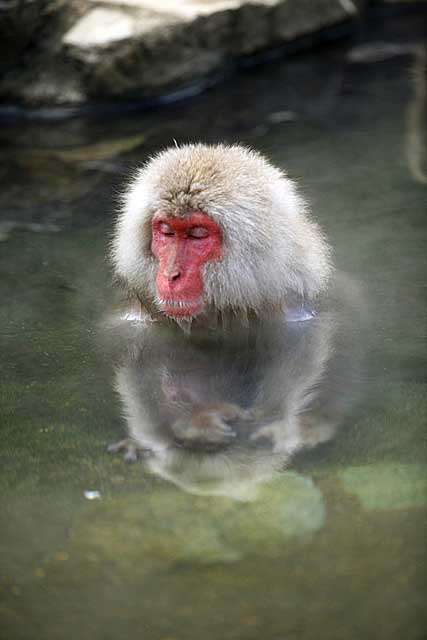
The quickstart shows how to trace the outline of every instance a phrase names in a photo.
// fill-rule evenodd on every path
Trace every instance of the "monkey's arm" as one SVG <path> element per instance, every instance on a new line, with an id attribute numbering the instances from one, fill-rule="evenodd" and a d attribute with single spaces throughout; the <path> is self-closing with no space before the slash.
<path id="1" fill-rule="evenodd" d="M 254 442 L 262 438 L 267 438 L 272 440 L 274 452 L 291 454 L 303 448 L 311 448 L 332 438 L 336 430 L 337 424 L 332 421 L 328 421 L 315 413 L 306 413 L 300 415 L 292 416 L 288 416 L 275 420 L 259 429 L 251 436 L 251 440 Z"/>

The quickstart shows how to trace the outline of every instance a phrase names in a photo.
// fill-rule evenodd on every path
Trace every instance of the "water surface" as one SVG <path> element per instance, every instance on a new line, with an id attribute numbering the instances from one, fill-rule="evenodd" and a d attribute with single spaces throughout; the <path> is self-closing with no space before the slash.
<path id="1" fill-rule="evenodd" d="M 5 160 L 2 166 L 0 270 L 1 406 L 1 638 L 43 639 L 143 637 L 147 640 L 229 639 L 304 640 L 360 639 L 419 640 L 425 636 L 426 557 L 425 344 L 425 198 L 422 148 L 424 103 L 420 100 L 425 59 L 414 30 L 412 47 L 362 62 L 349 60 L 342 46 L 253 70 L 191 101 L 155 112 L 59 123 L 12 122 L 2 128 Z M 154 350 L 147 382 L 147 365 L 101 338 L 99 324 L 115 300 L 106 256 L 116 193 L 127 170 L 173 140 L 242 141 L 264 152 L 297 179 L 334 246 L 336 263 L 358 283 L 350 319 L 337 343 L 327 324 L 290 339 L 292 348 L 263 365 L 250 349 L 206 359 L 207 350 L 186 351 L 188 360 Z M 153 422 L 165 406 L 164 390 L 171 402 L 189 392 L 249 408 L 264 381 L 267 403 L 281 391 L 277 380 L 287 380 L 289 397 L 317 372 L 333 401 L 315 422 L 315 433 L 325 435 L 300 447 L 265 437 L 250 443 L 251 418 L 243 417 L 242 459 L 218 442 L 204 458 L 166 459 L 160 443 L 157 457 L 128 464 L 105 448 L 126 436 L 141 412 Z M 332 354 L 340 359 L 340 379 L 330 386 L 322 367 Z M 189 437 L 178 423 L 172 438 Z M 273 416 L 262 416 L 268 426 Z"/>

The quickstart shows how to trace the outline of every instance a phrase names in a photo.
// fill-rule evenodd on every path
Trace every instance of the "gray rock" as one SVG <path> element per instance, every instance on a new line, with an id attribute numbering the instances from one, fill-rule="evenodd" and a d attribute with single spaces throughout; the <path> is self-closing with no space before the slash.
<path id="1" fill-rule="evenodd" d="M 41 35 L 47 26 L 54 21 L 60 12 L 65 13 L 66 0 L 1 0 L 0 5 L 0 69 L 1 75 L 20 63 L 23 55 Z"/>
<path id="2" fill-rule="evenodd" d="M 70 0 L 10 0 L 0 11 L 10 23 L 2 31 L 16 34 L 3 42 L 3 68 L 6 72 L 0 82 L 0 99 L 18 101 L 32 105 L 79 104 L 91 99 L 108 98 L 140 98 L 153 97 L 173 91 L 219 71 L 230 60 L 283 44 L 354 17 L 358 11 L 358 5 L 352 0 L 163 0 Z"/>

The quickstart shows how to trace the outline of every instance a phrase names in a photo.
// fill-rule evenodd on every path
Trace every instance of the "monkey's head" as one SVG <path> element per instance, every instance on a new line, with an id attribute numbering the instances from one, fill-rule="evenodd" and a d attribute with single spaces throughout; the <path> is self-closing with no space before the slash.
<path id="1" fill-rule="evenodd" d="M 312 301 L 326 288 L 331 269 L 329 248 L 319 228 L 308 216 L 306 203 L 298 193 L 294 184 L 284 173 L 271 165 L 258 153 L 239 146 L 197 144 L 167 149 L 156 156 L 137 172 L 124 195 L 122 209 L 116 226 L 112 253 L 116 274 L 130 292 L 139 298 L 148 311 L 157 311 L 176 319 L 191 318 L 202 313 L 214 312 L 249 313 L 261 314 Z"/>

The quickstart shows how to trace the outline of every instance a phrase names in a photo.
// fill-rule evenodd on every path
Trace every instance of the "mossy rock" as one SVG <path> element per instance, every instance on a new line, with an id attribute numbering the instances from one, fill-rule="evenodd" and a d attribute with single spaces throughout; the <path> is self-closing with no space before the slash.
<path id="1" fill-rule="evenodd" d="M 88 505 L 74 531 L 73 546 L 83 553 L 90 553 L 120 562 L 136 563 L 148 567 L 192 563 L 233 562 L 247 555 L 275 556 L 287 539 L 301 536 L 318 529 L 323 523 L 325 514 L 322 495 L 310 480 L 295 473 L 287 472 L 276 476 L 271 482 L 261 488 L 256 499 L 249 502 L 238 502 L 228 497 L 196 496 L 168 487 L 155 488 L 145 494 L 134 494 L 111 499 L 101 503 Z"/>
<path id="2" fill-rule="evenodd" d="M 375 465 L 351 467 L 340 472 L 339 477 L 347 491 L 357 496 L 364 508 L 369 510 L 380 509 L 395 509 L 426 506 L 427 502 L 427 469 L 425 465 L 416 464 L 380 463 Z"/>

